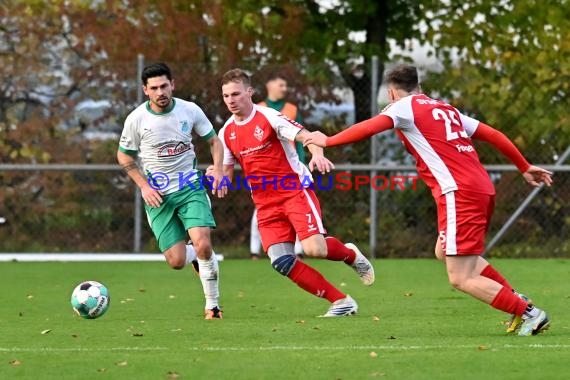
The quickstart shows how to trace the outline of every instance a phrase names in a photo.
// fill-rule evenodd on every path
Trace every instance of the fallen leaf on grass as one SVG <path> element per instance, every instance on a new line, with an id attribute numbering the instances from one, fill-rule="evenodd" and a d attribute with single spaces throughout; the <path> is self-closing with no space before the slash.
<path id="1" fill-rule="evenodd" d="M 177 297 L 174 295 L 169 295 L 169 299 L 173 299 Z"/>
<path id="2" fill-rule="evenodd" d="M 170 371 L 167 373 L 167 377 L 170 379 L 176 379 L 180 377 L 179 373 L 178 373 L 174 371 Z"/>
<path id="3" fill-rule="evenodd" d="M 40 333 L 43 335 L 47 334 L 52 331 L 51 329 L 47 329 L 45 330 L 44 330 Z"/>
<path id="4" fill-rule="evenodd" d="M 22 362 L 20 360 L 16 359 L 12 360 L 8 363 L 11 364 L 13 366 L 18 366 L 22 364 Z"/>
<path id="5" fill-rule="evenodd" d="M 96 370 L 99 372 L 106 372 L 106 368 L 100 368 Z"/>
<path id="6" fill-rule="evenodd" d="M 138 289 L 138 291 L 142 293 L 146 292 L 146 289 L 142 288 Z"/>
<path id="7" fill-rule="evenodd" d="M 381 377 L 385 375 L 385 373 L 381 372 L 374 372 L 369 375 L 372 377 Z"/>
<path id="8" fill-rule="evenodd" d="M 371 358 L 375 358 L 379 355 L 375 352 L 374 351 L 370 352 L 370 354 L 369 354 Z"/>
<path id="9" fill-rule="evenodd" d="M 397 338 L 393 336 L 390 336 L 386 339 L 393 340 L 397 339 Z"/>
<path id="10" fill-rule="evenodd" d="M 178 332 L 183 330 L 180 328 L 176 328 L 178 329 L 172 329 L 169 331 L 174 332 Z"/>
<path id="11" fill-rule="evenodd" d="M 128 362 L 126 361 L 120 361 L 122 362 L 117 362 L 116 365 L 121 367 L 129 365 L 128 364 Z"/>
<path id="12" fill-rule="evenodd" d="M 377 316 L 373 316 L 372 320 L 373 319 L 375 321 L 379 321 L 380 319 L 381 318 Z"/>
<path id="13" fill-rule="evenodd" d="M 132 336 L 137 337 L 141 337 L 144 335 L 141 333 L 133 333 Z"/>
<path id="14" fill-rule="evenodd" d="M 79 337 L 79 335 L 77 334 L 71 334 L 72 337 L 75 338 Z"/>
<path id="15" fill-rule="evenodd" d="M 478 348 L 478 350 L 487 350 L 488 348 L 487 346 L 483 345 L 479 345 Z"/>
<path id="16" fill-rule="evenodd" d="M 299 320 L 295 322 L 298 324 L 303 324 L 306 322 L 303 320 Z"/>
<path id="17" fill-rule="evenodd" d="M 345 282 L 341 282 L 340 285 L 341 287 L 345 287 L 347 284 Z"/>
<path id="18" fill-rule="evenodd" d="M 411 292 L 407 292 L 403 294 L 405 295 L 403 296 L 410 297 L 414 294 Z"/>

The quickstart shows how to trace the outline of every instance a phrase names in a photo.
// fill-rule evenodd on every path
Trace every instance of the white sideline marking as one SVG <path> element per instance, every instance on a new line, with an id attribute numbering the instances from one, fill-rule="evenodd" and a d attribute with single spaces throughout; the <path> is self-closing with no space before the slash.
<path id="1" fill-rule="evenodd" d="M 400 346 L 374 345 L 365 345 L 361 346 L 270 346 L 248 347 L 188 347 L 185 349 L 190 351 L 223 352 L 280 351 L 345 351 L 355 350 L 359 351 L 366 350 L 405 351 L 415 351 L 449 349 L 453 350 L 458 349 L 479 349 L 480 345 L 422 345 Z M 11 347 L 0 347 L 0 352 L 73 352 L 112 351 L 165 351 L 170 349 L 167 347 L 99 347 L 93 348 L 77 347 L 65 348 L 45 347 L 39 348 Z M 487 350 L 495 348 L 500 349 L 518 349 L 522 348 L 539 349 L 570 349 L 570 344 L 525 344 L 517 345 L 513 344 L 495 345 L 491 345 L 485 346 Z"/>
<path id="2" fill-rule="evenodd" d="M 99 262 L 97 261 L 106 262 L 125 261 L 129 262 L 136 261 L 165 261 L 163 254 L 157 253 L 145 254 L 123 253 L 110 254 L 104 253 L 62 253 L 58 254 L 36 253 L 0 253 L 0 262 L 18 261 L 23 262 Z M 223 254 L 215 254 L 219 262 L 224 260 Z"/>
<path id="3" fill-rule="evenodd" d="M 36 348 L 14 347 L 0 347 L 0 352 L 82 352 L 105 351 L 163 351 L 169 349 L 166 347 L 111 347 L 103 348 L 99 347 L 95 348 L 75 347 L 65 348 L 43 347 Z"/>
<path id="4" fill-rule="evenodd" d="M 249 347 L 189 347 L 188 349 L 194 351 L 289 351 L 313 351 L 364 350 L 408 351 L 416 350 L 421 351 L 421 350 L 460 349 L 478 349 L 482 345 L 422 345 L 400 346 L 375 345 L 353 346 L 271 346 Z M 486 349 L 500 348 L 511 349 L 529 348 L 534 349 L 570 349 L 570 345 L 558 344 L 551 345 L 535 344 L 520 345 L 506 344 L 504 345 L 487 345 Z"/>

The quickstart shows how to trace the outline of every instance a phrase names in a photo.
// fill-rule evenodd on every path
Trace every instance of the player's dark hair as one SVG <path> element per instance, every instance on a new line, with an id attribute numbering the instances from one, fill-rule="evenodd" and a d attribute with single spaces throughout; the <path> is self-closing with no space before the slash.
<path id="1" fill-rule="evenodd" d="M 161 63 L 154 63 L 147 66 L 142 70 L 141 78 L 143 85 L 147 85 L 147 82 L 149 78 L 164 76 L 166 76 L 170 82 L 172 78 L 170 67 L 164 63 L 160 62 Z"/>
<path id="2" fill-rule="evenodd" d="M 405 64 L 402 64 L 395 67 L 389 71 L 386 75 L 385 80 L 388 85 L 392 85 L 397 88 L 403 90 L 407 92 L 412 92 L 417 88 L 419 84 L 417 68 L 413 66 Z"/>
<path id="3" fill-rule="evenodd" d="M 222 86 L 231 82 L 239 83 L 243 83 L 244 87 L 251 87 L 251 81 L 249 75 L 244 71 L 238 68 L 227 71 L 222 77 L 221 82 Z"/>
<path id="4" fill-rule="evenodd" d="M 286 81 L 287 81 L 287 78 L 281 73 L 277 71 L 273 71 L 275 72 L 271 72 L 267 78 L 267 82 L 279 79 Z"/>

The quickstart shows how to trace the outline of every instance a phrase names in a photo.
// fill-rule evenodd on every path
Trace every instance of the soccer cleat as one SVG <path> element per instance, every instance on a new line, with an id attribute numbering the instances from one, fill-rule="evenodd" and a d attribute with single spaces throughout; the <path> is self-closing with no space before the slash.
<path id="1" fill-rule="evenodd" d="M 372 265 L 369 261 L 354 244 L 350 243 L 346 243 L 345 246 L 355 252 L 356 256 L 354 261 L 351 265 L 356 272 L 359 276 L 363 284 L 369 286 L 373 284 L 375 280 L 375 274 L 374 269 Z"/>
<path id="2" fill-rule="evenodd" d="M 334 317 L 347 316 L 351 315 L 356 314 L 358 310 L 358 306 L 355 300 L 348 295 L 346 297 L 338 300 L 332 303 L 327 312 L 320 317 Z"/>
<path id="3" fill-rule="evenodd" d="M 524 319 L 518 334 L 520 336 L 525 336 L 536 335 L 547 330 L 550 326 L 550 322 L 548 317 L 546 313 L 541 309 L 537 317 L 532 318 Z"/>
<path id="4" fill-rule="evenodd" d="M 522 325 L 523 321 L 522 316 L 517 316 L 519 315 L 512 314 L 510 318 L 505 324 L 506 328 L 506 332 L 510 334 L 518 330 L 518 328 Z M 515 292 L 516 295 L 520 298 L 528 302 L 529 305 L 532 305 L 532 301 L 528 297 L 523 294 Z"/>
<path id="5" fill-rule="evenodd" d="M 205 320 L 219 319 L 223 319 L 223 314 L 221 308 L 220 310 L 217 306 L 212 309 L 205 309 Z"/>

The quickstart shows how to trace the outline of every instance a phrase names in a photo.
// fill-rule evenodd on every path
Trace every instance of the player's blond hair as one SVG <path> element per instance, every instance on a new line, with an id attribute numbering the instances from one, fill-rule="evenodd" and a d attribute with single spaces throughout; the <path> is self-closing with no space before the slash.
<path id="1" fill-rule="evenodd" d="M 249 76 L 246 72 L 239 68 L 235 68 L 226 72 L 222 77 L 221 82 L 222 86 L 231 82 L 242 83 L 246 88 L 251 86 L 251 81 Z"/>

